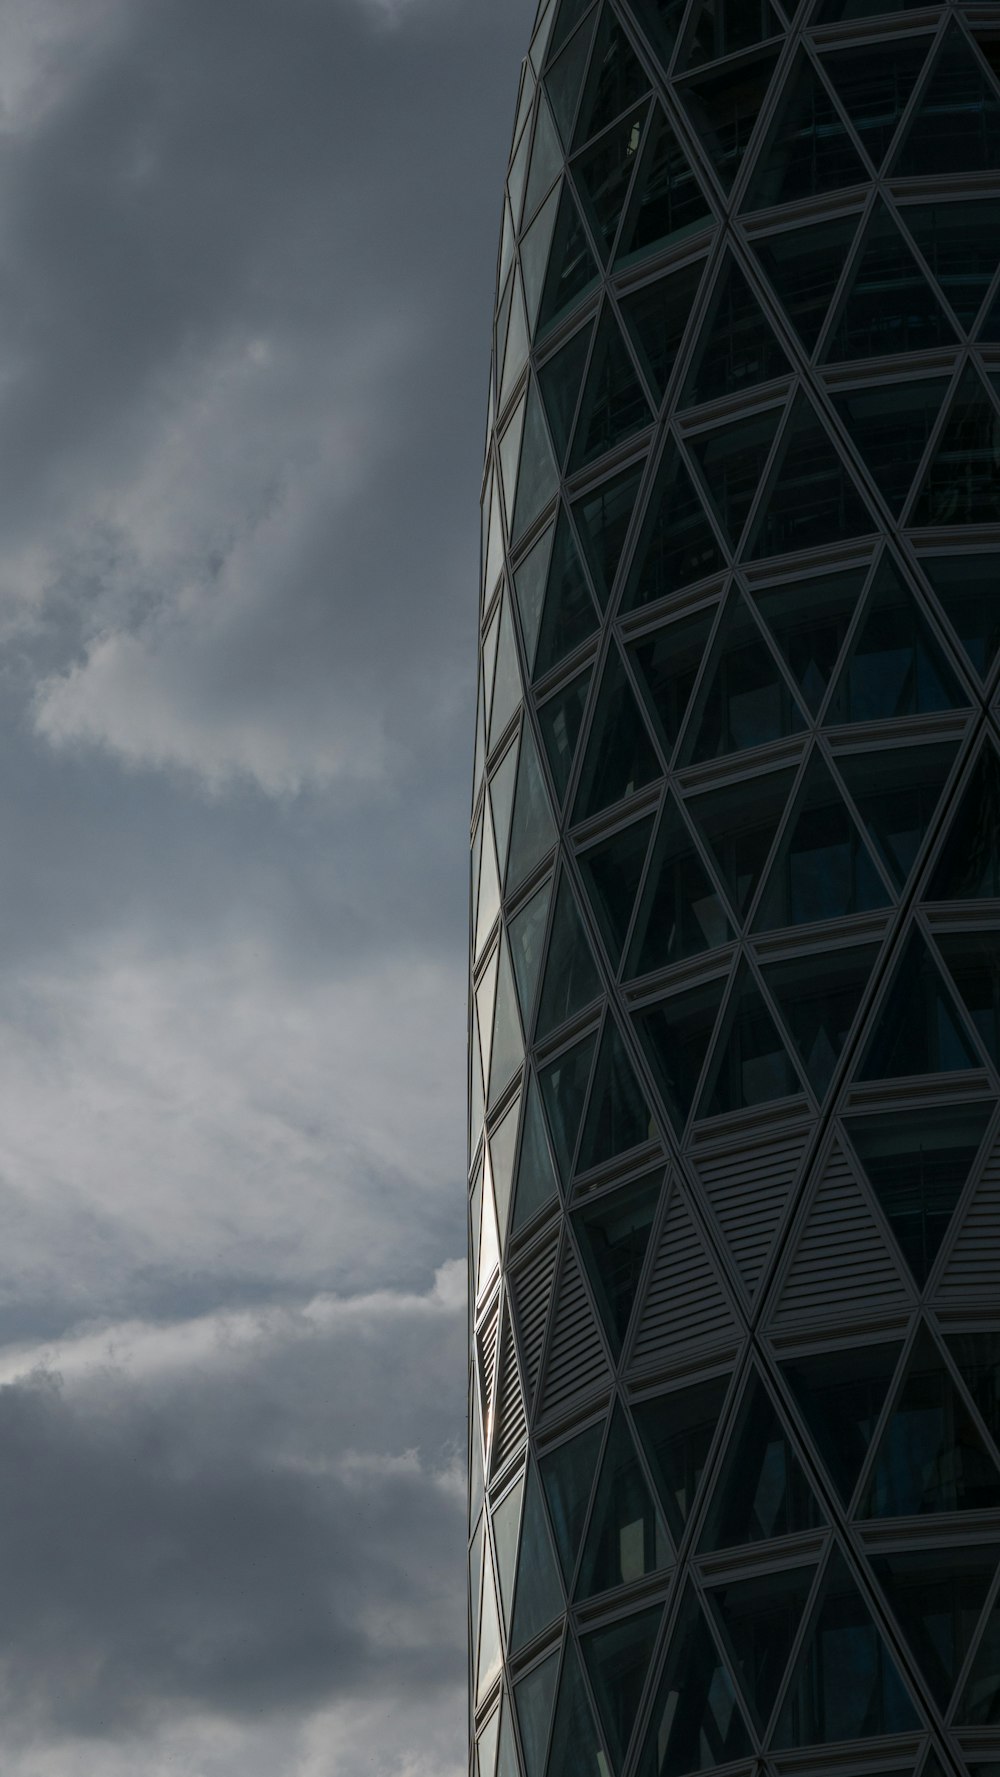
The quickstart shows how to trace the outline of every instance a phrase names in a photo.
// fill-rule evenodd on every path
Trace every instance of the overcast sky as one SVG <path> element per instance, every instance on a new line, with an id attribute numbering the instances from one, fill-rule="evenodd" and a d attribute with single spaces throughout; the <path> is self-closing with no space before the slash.
<path id="1" fill-rule="evenodd" d="M 480 482 L 493 276 L 503 163 L 534 0 L 2 0 L 0 41 L 0 1769 L 19 1777 L 455 1777 L 464 1767 L 464 956 Z"/>

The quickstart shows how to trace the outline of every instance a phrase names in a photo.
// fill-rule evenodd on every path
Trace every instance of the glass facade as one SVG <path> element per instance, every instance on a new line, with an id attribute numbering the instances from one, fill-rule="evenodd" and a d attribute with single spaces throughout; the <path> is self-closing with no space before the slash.
<path id="1" fill-rule="evenodd" d="M 483 510 L 479 677 L 472 825 L 470 1048 L 470 1721 L 473 1777 L 679 1777 L 724 1766 L 736 1777 L 991 1777 L 1000 1767 L 1000 6 L 958 0 L 542 0 L 522 73 L 501 225 Z"/>

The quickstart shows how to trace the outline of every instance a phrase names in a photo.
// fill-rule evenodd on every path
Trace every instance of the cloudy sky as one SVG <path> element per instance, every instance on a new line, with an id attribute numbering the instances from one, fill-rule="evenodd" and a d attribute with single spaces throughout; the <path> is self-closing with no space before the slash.
<path id="1" fill-rule="evenodd" d="M 20 1777 L 452 1777 L 464 1768 L 463 1478 L 465 841 L 470 764 L 479 490 L 498 195 L 532 0 L 4 0 L 0 11 L 0 1136 L 0 1767 Z"/>

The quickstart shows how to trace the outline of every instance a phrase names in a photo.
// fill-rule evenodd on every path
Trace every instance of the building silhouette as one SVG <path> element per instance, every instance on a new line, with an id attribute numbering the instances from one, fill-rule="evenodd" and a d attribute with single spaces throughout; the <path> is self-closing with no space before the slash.
<path id="1" fill-rule="evenodd" d="M 884 0 L 543 0 L 522 76 L 503 211 L 483 511 L 483 591 L 472 837 L 470 1551 L 471 1740 L 477 1777 L 673 1777 L 720 1767 L 780 1777 L 996 1777 L 1000 1770 L 1000 202 L 1000 5 Z"/>

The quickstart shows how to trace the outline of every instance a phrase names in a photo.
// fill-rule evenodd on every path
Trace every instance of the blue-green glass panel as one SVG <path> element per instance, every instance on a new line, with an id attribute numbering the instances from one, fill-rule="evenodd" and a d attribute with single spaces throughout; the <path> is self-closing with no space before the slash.
<path id="1" fill-rule="evenodd" d="M 718 279 L 680 398 L 681 407 L 696 405 L 789 374 L 790 365 L 742 270 L 732 258 L 728 258 Z"/>
<path id="2" fill-rule="evenodd" d="M 685 34 L 684 46 L 678 58 L 675 73 L 681 73 L 751 48 L 781 33 L 781 25 L 769 0 L 695 0 Z"/>
<path id="3" fill-rule="evenodd" d="M 876 528 L 845 464 L 841 461 L 822 422 L 804 393 L 799 392 L 780 443 L 773 471 L 751 534 L 749 554 L 754 559 L 831 544 L 847 537 L 868 534 Z"/>
<path id="4" fill-rule="evenodd" d="M 866 569 L 856 568 L 837 573 L 795 580 L 778 586 L 752 589 L 753 600 L 813 714 L 818 712 L 834 672 L 865 581 Z"/>
<path id="5" fill-rule="evenodd" d="M 650 423 L 652 416 L 633 363 L 612 308 L 606 304 L 599 324 L 576 427 L 570 463 L 571 470 L 578 470 L 621 444 Z"/>
<path id="6" fill-rule="evenodd" d="M 1000 898 L 1000 762 L 994 749 L 988 743 L 982 750 L 960 799 L 928 888 L 928 899 L 935 901 L 970 901 Z"/>
<path id="7" fill-rule="evenodd" d="M 532 382 L 529 392 L 522 440 L 520 464 L 511 533 L 512 541 L 516 541 L 541 513 L 557 488 L 557 472 L 549 441 L 540 397 L 536 384 Z"/>
<path id="8" fill-rule="evenodd" d="M 605 668 L 573 808 L 573 822 L 586 819 L 635 792 L 661 775 L 661 768 L 619 654 L 614 648 Z"/>
<path id="9" fill-rule="evenodd" d="M 967 1034 L 957 1009 L 920 933 L 913 931 L 895 972 L 888 995 L 876 1013 L 872 1033 L 866 1046 L 858 1076 L 862 1081 L 961 1071 L 981 1066 L 980 1058 Z"/>
<path id="10" fill-rule="evenodd" d="M 838 1550 L 833 1551 L 795 1675 L 780 1714 L 773 1743 L 780 1748 L 850 1740 L 916 1730 L 920 1722 L 883 1640 Z"/>
<path id="11" fill-rule="evenodd" d="M 559 1654 L 557 1649 L 516 1686 L 514 1691 L 526 1777 L 543 1777 L 546 1751 L 552 1714 L 552 1707 L 559 1667 Z"/>
<path id="12" fill-rule="evenodd" d="M 765 49 L 720 71 L 691 77 L 675 89 L 724 189 L 730 190 L 746 152 L 778 58 L 777 49 Z"/>
<path id="13" fill-rule="evenodd" d="M 712 1036 L 725 982 L 723 977 L 676 994 L 635 1016 L 636 1027 L 661 1094 L 677 1134 L 681 1133 L 688 1119 L 706 1053 Z"/>
<path id="14" fill-rule="evenodd" d="M 516 1234 L 557 1198 L 558 1192 L 555 1174 L 545 1132 L 538 1086 L 533 1077 L 529 1081 L 514 1198 L 512 1232 Z"/>
<path id="15" fill-rule="evenodd" d="M 547 272 L 538 314 L 537 333 L 540 338 L 590 290 L 597 284 L 599 268 L 588 240 L 570 183 L 564 181 L 554 228 Z"/>
<path id="16" fill-rule="evenodd" d="M 804 1566 L 754 1576 L 712 1588 L 707 1597 L 723 1636 L 732 1649 L 742 1689 L 761 1729 L 768 1723 L 815 1576 L 815 1567 Z"/>
<path id="17" fill-rule="evenodd" d="M 934 815 L 957 748 L 951 743 L 936 743 L 934 744 L 837 754 L 837 771 L 848 789 L 874 843 L 897 888 L 902 888 L 908 879 Z"/>
<path id="18" fill-rule="evenodd" d="M 712 853 L 736 911 L 744 914 L 749 907 L 771 848 L 778 825 L 787 804 L 795 774 L 792 768 L 756 776 L 753 781 L 753 794 L 748 796 L 746 785 L 741 783 L 691 797 L 686 805 L 694 823 Z"/>
<path id="19" fill-rule="evenodd" d="M 903 1384 L 881 1438 L 858 1512 L 862 1518 L 897 1518 L 966 1511 L 990 1511 L 1000 1506 L 1000 1470 L 987 1450 L 930 1334 L 922 1327 L 908 1363 Z"/>
<path id="20" fill-rule="evenodd" d="M 996 1446 L 1000 1446 L 1000 1331 L 988 1330 L 962 1332 L 948 1335 L 947 1344 L 964 1382 Z"/>
<path id="21" fill-rule="evenodd" d="M 617 268 L 633 263 L 671 242 L 677 242 L 709 224 L 715 218 L 661 106 L 656 104 L 650 122 L 617 247 L 615 262 Z"/>
<path id="22" fill-rule="evenodd" d="M 587 1208 L 578 1210 L 573 1216 L 578 1242 L 613 1349 L 620 1352 L 625 1339 L 645 1260 L 653 1220 L 660 1194 L 661 1171 L 615 1190 Z"/>
<path id="23" fill-rule="evenodd" d="M 764 980 L 778 1008 L 815 1095 L 821 1102 L 826 1096 L 878 956 L 877 946 L 863 946 L 815 953 L 806 958 L 787 959 L 764 967 Z"/>
<path id="24" fill-rule="evenodd" d="M 897 37 L 884 42 L 866 43 L 863 48 L 833 52 L 823 58 L 823 66 L 876 169 L 882 165 L 928 52 L 932 38 L 901 38 Z"/>
<path id="25" fill-rule="evenodd" d="M 754 240 L 751 245 L 771 285 L 807 351 L 811 353 L 817 341 L 857 229 L 858 215 L 852 215 L 805 226 L 799 225 L 776 234 Z"/>
<path id="26" fill-rule="evenodd" d="M 562 1589 L 545 1519 L 545 1511 L 541 1489 L 534 1465 L 529 1465 L 525 1491 L 511 1641 L 511 1649 L 514 1653 L 542 1631 L 564 1608 Z"/>
<path id="27" fill-rule="evenodd" d="M 1000 553 L 990 552 L 921 557 L 921 566 L 943 611 L 980 680 L 986 678 L 1000 649 Z"/>
<path id="28" fill-rule="evenodd" d="M 941 303 L 884 205 L 878 206 L 871 219 L 834 327 L 821 356 L 825 362 L 838 362 L 945 347 L 957 343 L 957 337 Z"/>
<path id="29" fill-rule="evenodd" d="M 813 755 L 753 923 L 755 932 L 842 918 L 889 905 L 889 896 L 864 841 L 844 803 L 842 796 L 820 754 Z"/>
<path id="30" fill-rule="evenodd" d="M 846 1505 L 852 1496 L 895 1370 L 901 1348 L 898 1342 L 869 1344 L 852 1350 L 835 1349 L 787 1362 L 781 1366 L 792 1394 L 806 1422 L 821 1459 Z"/>
<path id="31" fill-rule="evenodd" d="M 765 208 L 866 182 L 868 174 L 852 142 L 841 113 L 808 57 L 801 50 L 796 64 L 786 76 L 785 94 L 760 156 L 743 205 L 744 210 Z"/>
<path id="32" fill-rule="evenodd" d="M 556 1028 L 583 1009 L 600 991 L 600 980 L 568 876 L 564 871 L 556 899 L 535 1033 L 535 1042 L 540 1042 Z"/>
<path id="33" fill-rule="evenodd" d="M 604 1432 L 604 1421 L 585 1429 L 541 1458 L 539 1466 L 566 1587 L 570 1587 L 585 1527 L 589 1502 Z"/>
<path id="34" fill-rule="evenodd" d="M 641 1759 L 637 1768 L 638 1777 L 676 1777 L 722 1765 L 751 1755 L 751 1744 L 729 1673 L 705 1622 L 690 1580 L 670 1639 L 666 1662 L 657 1690 Z"/>
<path id="35" fill-rule="evenodd" d="M 572 1641 L 567 1641 L 566 1650 L 552 1737 L 552 1744 L 547 1767 L 547 1777 L 580 1777 L 581 1771 L 601 1774 L 604 1759 L 579 1666 L 579 1661 Z"/>
<path id="36" fill-rule="evenodd" d="M 655 1134 L 648 1107 L 616 1025 L 609 1016 L 598 1056 L 587 1114 L 585 1119 L 577 1164 L 577 1171 L 587 1171 L 651 1140 Z"/>
<path id="37" fill-rule="evenodd" d="M 582 1554 L 576 1594 L 578 1600 L 636 1580 L 663 1568 L 671 1559 L 670 1547 L 659 1511 L 644 1476 L 623 1411 L 619 1405 L 613 1415 L 599 1475 L 592 1512 Z"/>
<path id="38" fill-rule="evenodd" d="M 996 1065 L 1000 1066 L 1000 931 L 993 931 L 938 935 L 938 946 L 983 1046 Z"/>
<path id="39" fill-rule="evenodd" d="M 582 1640 L 583 1654 L 615 1771 L 620 1769 L 633 1731 L 662 1613 L 657 1605 L 591 1633 Z"/>
<path id="40" fill-rule="evenodd" d="M 589 668 L 577 676 L 538 709 L 538 720 L 544 747 L 560 804 L 565 799 L 576 751 L 591 675 Z"/>
<path id="41" fill-rule="evenodd" d="M 598 629 L 598 616 L 579 558 L 569 519 L 561 507 L 555 530 L 537 648 L 534 663 L 534 678 L 542 677 Z"/>
<path id="42" fill-rule="evenodd" d="M 716 635 L 709 662 L 687 725 L 680 753 L 680 764 L 691 764 L 757 747 L 802 731 L 805 720 L 747 605 L 735 592 L 730 599 Z"/>
<path id="43" fill-rule="evenodd" d="M 1000 97 L 961 32 L 952 24 L 928 81 L 924 86 L 902 140 L 890 162 L 890 172 L 899 177 L 939 176 L 975 171 L 992 171 L 1000 162 Z"/>
<path id="44" fill-rule="evenodd" d="M 697 260 L 680 270 L 659 278 L 621 300 L 621 312 L 638 352 L 640 363 L 653 390 L 661 399 L 665 392 L 685 330 L 695 310 L 695 299 L 704 269 L 705 260 Z"/>
<path id="45" fill-rule="evenodd" d="M 508 929 L 514 973 L 522 1020 L 527 1027 L 532 1009 L 540 965 L 552 883 L 550 877 L 510 922 Z"/>
<path id="46" fill-rule="evenodd" d="M 639 154 L 649 102 L 628 112 L 609 127 L 573 161 L 572 170 L 582 208 L 590 223 L 592 232 L 605 262 L 610 257 Z"/>
<path id="47" fill-rule="evenodd" d="M 633 1418 L 675 1541 L 681 1538 L 693 1508 L 729 1384 L 728 1376 L 721 1376 L 634 1405 Z"/>
<path id="48" fill-rule="evenodd" d="M 681 729 L 715 617 L 715 605 L 674 621 L 657 629 L 629 646 L 629 654 L 665 756 L 669 761 Z"/>
<path id="49" fill-rule="evenodd" d="M 596 1038 L 592 1033 L 544 1068 L 540 1075 L 541 1091 L 560 1174 L 564 1182 L 569 1179 L 586 1098 Z"/>
<path id="50" fill-rule="evenodd" d="M 904 506 L 948 386 L 945 378 L 933 377 L 855 390 L 833 397 L 834 405 L 891 510 L 897 517 Z"/>
<path id="51" fill-rule="evenodd" d="M 873 1568 L 940 1710 L 947 1711 L 959 1672 L 972 1641 L 997 1563 L 998 1549 L 996 1545 L 912 1551 L 874 1556 Z"/>
<path id="52" fill-rule="evenodd" d="M 676 804 L 671 800 L 666 803 L 627 960 L 625 977 L 641 976 L 676 963 L 729 940 L 733 935 L 722 903 L 707 874 Z"/>
<path id="53" fill-rule="evenodd" d="M 690 473 L 672 435 L 668 434 L 623 597 L 623 609 L 630 610 L 656 601 L 723 568 L 725 559 Z"/>
<path id="54" fill-rule="evenodd" d="M 969 329 L 977 315 L 1000 258 L 1000 204 L 993 198 L 912 204 L 901 207 L 902 219 L 931 270 L 939 287 L 962 325 Z"/>
<path id="55" fill-rule="evenodd" d="M 997 474 L 997 456 L 1000 445 L 1000 415 L 971 366 L 967 367 L 932 458 L 912 516 L 912 524 L 920 526 L 995 524 L 1000 517 L 1000 479 Z"/>
<path id="56" fill-rule="evenodd" d="M 763 1541 L 816 1528 L 824 1521 L 788 1434 L 760 1378 L 754 1373 L 743 1398 L 727 1453 L 698 1546 L 701 1553 Z"/>
<path id="57" fill-rule="evenodd" d="M 622 552 L 644 467 L 641 462 L 620 472 L 574 502 L 573 509 L 588 566 L 602 607 L 606 607 L 615 581 Z"/>
<path id="58" fill-rule="evenodd" d="M 731 421 L 692 438 L 689 443 L 734 550 L 738 544 L 773 443 L 783 411 L 779 405 L 745 418 Z"/>
<path id="59" fill-rule="evenodd" d="M 534 740 L 529 727 L 525 723 L 522 734 L 508 856 L 506 888 L 509 895 L 530 875 L 555 843 L 556 832 Z"/>
<path id="60" fill-rule="evenodd" d="M 698 1118 L 713 1117 L 793 1095 L 801 1091 L 801 1084 L 774 1021 L 753 978 L 744 964 L 738 977 L 723 1023 L 698 1107 Z"/>
<path id="61" fill-rule="evenodd" d="M 609 959 L 614 970 L 618 968 L 642 874 L 653 824 L 653 816 L 630 825 L 581 855 L 579 861 L 586 890 L 603 936 Z"/>
<path id="62" fill-rule="evenodd" d="M 586 70 L 596 14 L 592 12 L 589 17 L 576 31 L 556 58 L 550 62 L 544 82 L 550 105 L 563 143 L 568 147 L 572 139 L 574 123 Z"/>
<path id="63" fill-rule="evenodd" d="M 587 142 L 625 111 L 635 107 L 636 102 L 649 88 L 649 80 L 616 16 L 607 4 L 600 11 L 596 37 L 574 139 L 577 146 Z"/>
<path id="64" fill-rule="evenodd" d="M 563 464 L 569 446 L 593 329 L 589 323 L 578 331 L 538 370 L 538 380 L 558 461 Z"/>

